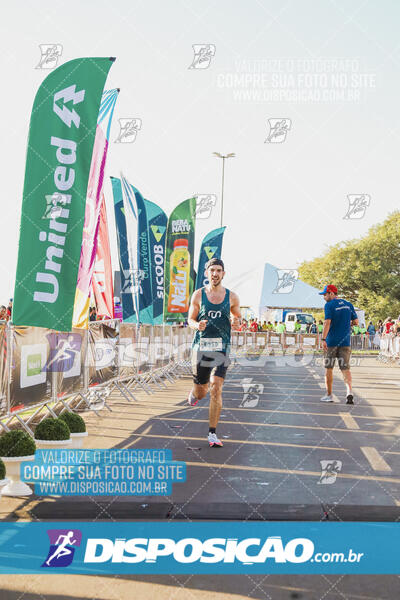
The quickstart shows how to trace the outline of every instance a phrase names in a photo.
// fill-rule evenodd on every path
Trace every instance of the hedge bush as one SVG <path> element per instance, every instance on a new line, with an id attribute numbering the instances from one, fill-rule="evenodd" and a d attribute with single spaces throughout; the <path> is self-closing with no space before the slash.
<path id="1" fill-rule="evenodd" d="M 69 428 L 71 433 L 82 433 L 86 431 L 86 425 L 84 419 L 79 415 L 69 411 L 65 411 L 58 417 L 67 424 Z"/>
<path id="2" fill-rule="evenodd" d="M 6 471 L 4 462 L 3 462 L 0 457 L 0 480 L 4 479 L 6 474 Z"/>
<path id="3" fill-rule="evenodd" d="M 21 430 L 11 430 L 0 435 L 0 457 L 9 457 L 30 456 L 35 454 L 36 446 L 34 440 L 25 432 Z"/>
<path id="4" fill-rule="evenodd" d="M 57 441 L 66 440 L 70 438 L 70 431 L 68 426 L 65 421 L 64 421 L 59 418 L 48 417 L 41 421 L 37 426 L 35 430 L 35 440 Z"/>

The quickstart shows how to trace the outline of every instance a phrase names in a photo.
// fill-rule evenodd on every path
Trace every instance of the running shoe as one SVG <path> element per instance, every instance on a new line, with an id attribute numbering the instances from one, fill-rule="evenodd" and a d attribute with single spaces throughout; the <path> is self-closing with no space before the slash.
<path id="1" fill-rule="evenodd" d="M 192 406 L 196 406 L 199 400 L 199 399 L 194 397 L 194 395 L 190 392 L 187 400 L 189 405 Z"/>
<path id="2" fill-rule="evenodd" d="M 217 437 L 215 433 L 209 433 L 208 436 L 209 447 L 222 447 L 223 445 L 223 444 Z"/>
<path id="3" fill-rule="evenodd" d="M 346 400 L 346 404 L 353 405 L 354 403 L 353 399 L 353 395 L 354 394 L 350 393 L 348 394 L 347 395 Z"/>
<path id="4" fill-rule="evenodd" d="M 327 394 L 321 398 L 320 401 L 323 402 L 332 402 L 334 401 L 332 395 L 333 394 Z"/>

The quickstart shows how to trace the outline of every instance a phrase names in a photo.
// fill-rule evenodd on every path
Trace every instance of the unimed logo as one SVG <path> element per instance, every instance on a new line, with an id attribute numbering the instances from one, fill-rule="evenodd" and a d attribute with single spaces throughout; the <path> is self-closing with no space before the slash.
<path id="1" fill-rule="evenodd" d="M 203 541 L 196 538 L 184 538 L 177 541 L 169 538 L 117 538 L 113 540 L 106 538 L 91 538 L 87 540 L 84 563 L 105 563 L 110 561 L 114 563 L 156 563 L 159 558 L 171 557 L 176 562 L 186 564 L 198 562 L 203 563 L 233 563 L 237 561 L 247 565 L 266 562 L 269 558 L 277 563 L 304 563 L 312 558 L 314 551 L 314 543 L 308 538 L 295 538 L 284 544 L 280 536 L 272 536 L 263 540 L 259 538 L 247 538 L 242 540 L 222 538 L 210 538 Z"/>
<path id="2" fill-rule="evenodd" d="M 27 376 L 35 376 L 41 373 L 41 367 L 42 369 L 41 360 L 41 354 L 33 354 L 27 356 Z"/>

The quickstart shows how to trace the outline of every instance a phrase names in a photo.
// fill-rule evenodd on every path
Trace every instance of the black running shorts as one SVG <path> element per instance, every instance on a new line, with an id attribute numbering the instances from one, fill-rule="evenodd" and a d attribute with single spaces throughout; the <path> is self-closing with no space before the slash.
<path id="1" fill-rule="evenodd" d="M 192 365 L 193 381 L 195 384 L 202 385 L 209 383 L 211 374 L 223 378 L 225 378 L 230 361 L 229 356 L 222 352 L 192 351 Z"/>

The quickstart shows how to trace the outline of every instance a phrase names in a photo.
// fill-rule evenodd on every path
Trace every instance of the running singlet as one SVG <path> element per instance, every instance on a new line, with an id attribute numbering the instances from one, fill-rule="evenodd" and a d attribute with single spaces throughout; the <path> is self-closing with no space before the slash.
<path id="1" fill-rule="evenodd" d="M 222 303 L 216 304 L 210 302 L 207 297 L 205 288 L 203 286 L 202 291 L 200 309 L 197 317 L 197 321 L 208 320 L 205 330 L 201 332 L 196 330 L 192 345 L 193 350 L 208 352 L 220 352 L 229 353 L 231 334 L 230 307 L 230 291 L 226 289 L 225 297 Z"/>

